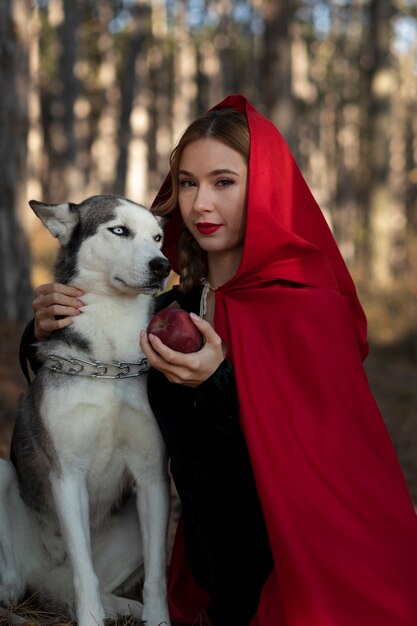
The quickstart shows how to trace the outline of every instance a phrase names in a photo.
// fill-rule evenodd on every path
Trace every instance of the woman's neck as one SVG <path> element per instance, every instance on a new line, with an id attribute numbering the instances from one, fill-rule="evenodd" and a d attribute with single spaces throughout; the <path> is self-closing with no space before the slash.
<path id="1" fill-rule="evenodd" d="M 237 272 L 240 262 L 242 254 L 242 248 L 229 250 L 219 253 L 209 252 L 207 257 L 208 265 L 208 271 L 207 280 L 214 289 L 222 285 L 232 278 Z"/>

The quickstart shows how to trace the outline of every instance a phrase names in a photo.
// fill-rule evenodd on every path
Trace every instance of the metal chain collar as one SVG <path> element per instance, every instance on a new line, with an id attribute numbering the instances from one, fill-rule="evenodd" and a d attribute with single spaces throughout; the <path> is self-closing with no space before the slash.
<path id="1" fill-rule="evenodd" d="M 137 377 L 147 372 L 149 368 L 146 358 L 141 358 L 139 362 L 125 362 L 111 363 L 100 361 L 90 361 L 74 357 L 70 358 L 63 357 L 55 354 L 49 354 L 46 359 L 43 365 L 54 372 L 76 376 L 90 377 L 95 378 L 118 379 Z"/>

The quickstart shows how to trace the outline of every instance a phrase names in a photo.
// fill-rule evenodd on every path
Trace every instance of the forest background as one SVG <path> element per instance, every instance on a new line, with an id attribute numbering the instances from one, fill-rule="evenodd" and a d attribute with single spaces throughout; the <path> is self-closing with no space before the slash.
<path id="1" fill-rule="evenodd" d="M 357 285 L 369 322 L 371 353 L 365 367 L 395 446 L 414 500 L 417 504 L 417 65 L 417 6 L 415 0 L 42 0 L 0 0 L 0 454 L 6 456 L 18 398 L 26 385 L 18 365 L 18 345 L 23 324 L 32 316 L 31 303 L 34 286 L 50 280 L 56 245 L 27 206 L 30 198 L 52 202 L 78 201 L 97 193 L 120 194 L 149 205 L 166 173 L 170 150 L 188 122 L 230 93 L 243 93 L 280 128 L 326 216 Z"/>

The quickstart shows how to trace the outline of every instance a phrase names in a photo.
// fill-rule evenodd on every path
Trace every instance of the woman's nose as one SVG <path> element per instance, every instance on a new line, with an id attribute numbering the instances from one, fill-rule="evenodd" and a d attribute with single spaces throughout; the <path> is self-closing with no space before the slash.
<path id="1" fill-rule="evenodd" d="M 209 189 L 208 189 L 203 186 L 197 187 L 197 192 L 194 201 L 194 210 L 201 212 L 212 211 L 212 205 L 210 193 Z"/>

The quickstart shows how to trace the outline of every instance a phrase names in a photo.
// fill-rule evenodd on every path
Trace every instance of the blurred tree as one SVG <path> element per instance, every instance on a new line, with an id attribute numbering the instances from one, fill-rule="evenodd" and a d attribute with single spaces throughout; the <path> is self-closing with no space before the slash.
<path id="1" fill-rule="evenodd" d="M 277 123 L 282 133 L 294 154 L 297 158 L 298 146 L 296 133 L 297 125 L 297 113 L 292 90 L 292 61 L 291 57 L 292 45 L 292 27 L 296 10 L 299 3 L 293 0 L 281 0 L 277 2 L 273 0 L 263 0 L 264 34 L 264 51 L 261 70 L 262 76 L 262 93 L 266 108 L 266 114 Z"/>
<path id="2" fill-rule="evenodd" d="M 151 12 L 150 39 L 148 51 L 148 85 L 150 97 L 149 102 L 149 128 L 147 136 L 148 148 L 148 187 L 149 199 L 155 195 L 161 183 L 161 173 L 165 173 L 171 148 L 173 143 L 171 122 L 172 116 L 172 100 L 171 96 L 173 88 L 173 58 L 172 51 L 174 43 L 172 35 L 169 30 L 166 0 L 155 0 L 151 5 Z"/>
<path id="3" fill-rule="evenodd" d="M 417 128 L 416 121 L 417 83 L 417 12 L 410 0 L 279 0 L 90 0 L 39 0 L 39 46 L 36 31 L 30 37 L 31 73 L 19 72 L 20 94 L 30 91 L 30 195 L 38 195 L 41 182 L 43 200 L 81 199 L 88 194 L 106 192 L 130 195 L 141 202 L 149 202 L 167 171 L 169 151 L 190 120 L 233 91 L 243 93 L 277 124 L 293 151 L 328 220 L 352 270 L 372 268 L 375 285 L 388 285 L 408 268 L 415 269 L 417 254 L 412 247 L 417 238 Z M 2 139 L 12 132 L 2 124 Z M 3 1 L 3 14 L 14 3 Z"/>
<path id="4" fill-rule="evenodd" d="M 75 126 L 75 103 L 78 95 L 79 85 L 74 71 L 77 57 L 80 19 L 79 2 L 75 0 L 50 0 L 43 11 L 44 25 L 41 42 L 42 51 L 45 56 L 45 65 L 41 64 L 42 74 L 42 112 L 45 135 L 45 145 L 48 156 L 48 167 L 45 173 L 45 189 L 47 196 L 57 202 L 68 200 L 76 201 L 81 199 L 78 194 L 83 182 L 81 169 L 76 166 L 79 155 Z"/>
<path id="5" fill-rule="evenodd" d="M 26 239 L 23 231 L 19 214 L 26 205 L 26 171 L 28 123 L 27 99 L 28 95 L 28 47 L 32 7 L 30 0 L 3 0 L 0 4 L 0 166 L 1 173 L 0 180 L 0 294 L 0 318 L 11 320 L 25 320 L 29 316 L 32 291 L 30 284 L 30 263 Z"/>
<path id="6" fill-rule="evenodd" d="M 368 164 L 370 173 L 369 186 L 369 227 L 368 234 L 371 254 L 370 258 L 372 277 L 382 287 L 390 286 L 393 276 L 393 249 L 398 231 L 389 179 L 390 165 L 390 145 L 392 129 L 391 119 L 393 100 L 398 91 L 397 74 L 394 68 L 394 60 L 391 53 L 393 6 L 391 0 L 371 0 L 369 21 L 370 25 L 369 34 L 370 57 L 368 102 L 369 110 L 369 145 Z"/>
<path id="7" fill-rule="evenodd" d="M 91 170 L 89 176 L 89 193 L 94 194 L 98 190 L 104 193 L 114 193 L 116 168 L 119 152 L 117 148 L 117 143 L 120 115 L 120 100 L 121 96 L 116 74 L 118 63 L 118 51 L 114 44 L 114 39 L 110 30 L 110 25 L 115 16 L 115 7 L 112 0 L 103 0 L 97 4 L 97 46 L 98 60 L 96 74 L 96 88 L 98 97 L 100 101 L 96 125 L 96 131 L 91 138 Z"/>
<path id="8" fill-rule="evenodd" d="M 195 46 L 193 34 L 188 25 L 187 0 L 177 0 L 176 4 L 175 23 L 174 62 L 173 114 L 172 119 L 173 135 L 176 141 L 191 119 L 197 115 L 196 105 L 197 99 L 196 79 L 197 73 Z"/>
<path id="9" fill-rule="evenodd" d="M 143 138 L 145 134 L 142 122 L 146 125 L 140 110 L 142 105 L 139 101 L 145 87 L 144 82 L 146 71 L 146 60 L 145 49 L 150 20 L 149 8 L 146 3 L 136 0 L 131 7 L 131 16 L 127 23 L 124 56 L 120 66 L 121 102 L 118 142 L 119 156 L 117 164 L 117 174 L 114 192 L 121 194 L 132 194 L 132 198 L 139 202 L 144 202 L 144 196 L 147 185 L 147 169 L 145 157 L 143 153 L 144 145 Z M 136 167 L 141 168 L 140 173 L 136 172 L 137 180 L 135 186 L 135 175 L 132 162 L 136 158 Z"/>

